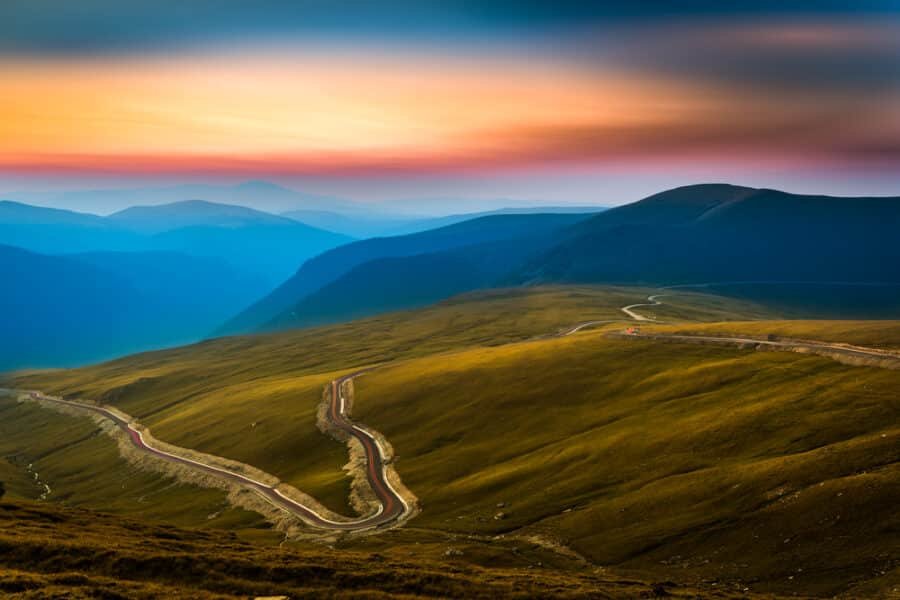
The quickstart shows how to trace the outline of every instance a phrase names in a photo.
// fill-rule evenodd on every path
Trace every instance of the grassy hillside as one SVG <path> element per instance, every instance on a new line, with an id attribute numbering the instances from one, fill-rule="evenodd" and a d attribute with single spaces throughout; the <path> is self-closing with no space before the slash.
<path id="1" fill-rule="evenodd" d="M 333 507 L 345 510 L 347 482 L 340 470 L 347 451 L 315 430 L 314 410 L 327 379 L 366 364 L 391 363 L 358 379 L 354 417 L 384 433 L 396 449 L 398 473 L 420 500 L 423 513 L 401 530 L 366 540 L 342 542 L 343 548 L 440 561 L 449 548 L 463 551 L 460 562 L 513 566 L 540 541 L 562 544 L 589 564 L 610 566 L 657 580 L 722 582 L 759 591 L 861 595 L 898 585 L 897 524 L 900 372 L 848 366 L 815 356 L 606 338 L 605 325 L 564 338 L 536 338 L 587 320 L 622 319 L 619 307 L 645 299 L 652 289 L 579 287 L 505 290 L 467 296 L 426 309 L 321 329 L 215 340 L 184 348 L 141 355 L 85 369 L 19 375 L 16 386 L 101 400 L 139 416 L 160 439 L 251 463 L 279 475 Z M 93 507 L 121 484 L 114 448 L 105 455 L 55 446 L 37 450 L 14 432 L 37 430 L 16 405 L 2 415 L 9 449 L 50 458 L 33 462 L 70 501 Z M 855 331 L 854 343 L 894 344 L 900 324 L 764 322 L 689 324 L 684 328 L 740 328 L 822 339 Z M 738 319 L 765 315 L 760 307 L 686 293 L 664 308 L 684 319 Z M 75 482 L 53 473 L 54 460 L 87 456 L 77 469 L 97 474 L 86 501 Z M 231 525 L 250 537 L 259 528 L 243 513 L 233 513 Z M 543 551 L 528 560 L 559 568 L 559 555 Z M 169 505 L 169 495 L 158 493 L 152 501 Z M 181 522 L 202 518 L 203 505 Z M 156 508 L 161 519 L 172 506 Z M 39 436 L 52 446 L 53 434 Z M 106 509 L 131 512 L 125 505 Z"/>
<path id="2" fill-rule="evenodd" d="M 380 429 L 395 446 L 398 470 L 424 506 L 415 526 L 488 534 L 528 531 L 557 537 L 599 563 L 678 574 L 755 581 L 754 588 L 832 593 L 887 571 L 897 578 L 896 505 L 900 498 L 900 429 L 896 425 L 900 407 L 900 372 L 850 367 L 815 357 L 605 339 L 600 333 L 586 333 L 569 338 L 421 358 L 381 369 L 358 379 L 355 417 Z"/>
<path id="3" fill-rule="evenodd" d="M 393 314 L 334 327 L 245 337 L 222 338 L 187 347 L 142 354 L 91 367 L 66 371 L 38 372 L 18 376 L 8 385 L 111 403 L 142 420 L 162 440 L 253 464 L 308 492 L 331 508 L 346 512 L 349 482 L 341 468 L 346 461 L 346 447 L 322 435 L 315 426 L 315 413 L 324 385 L 337 374 L 367 365 L 444 352 L 465 347 L 501 344 L 546 335 L 588 320 L 623 319 L 618 307 L 644 298 L 651 289 L 574 287 L 501 290 L 463 296 L 420 311 Z M 682 312 L 703 315 L 712 301 L 708 296 L 696 295 L 683 298 Z M 747 316 L 751 306 L 735 303 L 730 314 Z M 47 440 L 60 440 L 57 447 L 66 447 L 57 435 L 47 435 Z"/>
<path id="4" fill-rule="evenodd" d="M 696 323 L 660 326 L 654 325 L 646 329 L 650 331 L 708 335 L 721 335 L 731 333 L 739 333 L 743 335 L 763 337 L 773 335 L 787 338 L 806 339 L 838 343 L 845 343 L 893 351 L 900 350 L 900 321 L 879 321 L 801 320 L 800 321 L 756 321 L 752 322 L 740 321 L 721 323 Z"/>
<path id="5" fill-rule="evenodd" d="M 198 527 L 223 527 L 260 530 L 253 537 L 263 534 L 269 529 L 257 514 L 229 507 L 223 492 L 179 484 L 150 473 L 137 470 L 120 457 L 115 444 L 109 437 L 100 434 L 94 422 L 89 419 L 65 416 L 30 405 L 20 405 L 6 396 L 0 396 L 0 454 L 3 458 L 3 480 L 9 482 L 10 496 L 36 500 L 45 489 L 35 483 L 35 472 L 39 481 L 51 486 L 47 501 L 74 506 L 88 506 L 110 512 L 135 515 L 148 519 Z"/>
<path id="6" fill-rule="evenodd" d="M 267 547 L 241 542 L 231 534 L 219 531 L 199 532 L 47 505 L 0 502 L 0 593 L 5 598 L 114 598 L 233 599 L 268 596 L 350 598 L 550 598 L 646 598 L 663 594 L 677 598 L 697 598 L 699 590 L 670 584 L 655 584 L 601 572 L 564 573 L 532 567 L 525 552 L 515 567 L 483 569 L 463 564 L 457 559 L 428 560 L 418 556 L 388 557 L 380 553 L 329 550 L 322 547 L 299 549 Z M 738 590 L 720 589 L 713 592 L 720 598 L 749 597 Z"/>
<path id="7" fill-rule="evenodd" d="M 0 496 L 6 500 L 27 499 L 39 498 L 44 491 L 35 480 L 24 464 L 14 456 L 7 456 L 0 459 L 0 480 L 3 492 Z"/>

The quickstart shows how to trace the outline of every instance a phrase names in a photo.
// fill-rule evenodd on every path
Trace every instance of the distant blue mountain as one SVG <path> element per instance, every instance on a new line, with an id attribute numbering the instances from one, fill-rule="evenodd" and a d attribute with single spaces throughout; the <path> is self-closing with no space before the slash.
<path id="1" fill-rule="evenodd" d="M 195 341 L 291 275 L 308 258 L 352 239 L 291 220 L 243 207 L 188 200 L 168 205 L 132 208 L 107 217 L 0 201 L 0 280 L 4 281 L 0 330 L 5 347 L 0 352 L 0 369 L 28 366 L 58 366 L 83 363 L 150 348 Z"/>
<path id="2" fill-rule="evenodd" d="M 12 225 L 61 225 L 95 227 L 102 228 L 107 226 L 105 219 L 96 215 L 59 209 L 35 206 L 7 200 L 0 200 L 0 222 Z"/>
<path id="3" fill-rule="evenodd" d="M 0 201 L 0 243 L 49 254 L 109 250 L 132 251 L 150 248 L 150 242 L 144 237 L 123 229 L 100 216 L 57 209 L 39 207 L 8 201 Z"/>
<path id="4" fill-rule="evenodd" d="M 510 271 L 552 245 L 562 231 L 575 221 L 570 218 L 562 221 L 548 220 L 542 223 L 535 219 L 534 227 L 520 232 L 520 236 L 466 245 L 442 251 L 374 259 L 358 265 L 299 301 L 263 325 L 260 330 L 276 330 L 326 324 L 370 316 L 385 312 L 424 306 L 464 292 L 495 287 Z M 548 217 L 553 215 L 533 215 L 533 217 Z M 487 217 L 487 219 L 501 219 L 505 217 Z"/>
<path id="5" fill-rule="evenodd" d="M 196 341 L 218 323 L 249 302 L 259 284 L 220 260 L 203 259 L 175 253 L 98 253 L 64 256 L 48 256 L 0 244 L 0 278 L 4 283 L 0 296 L 0 370 L 28 367 L 75 365 L 147 349 Z"/>
<path id="6" fill-rule="evenodd" d="M 218 227 L 232 229 L 248 226 L 295 226 L 297 221 L 238 205 L 219 204 L 201 200 L 186 200 L 168 204 L 131 207 L 105 217 L 104 222 L 137 232 L 153 234 L 188 227 Z"/>
<path id="7" fill-rule="evenodd" d="M 257 297 L 257 290 L 265 287 L 260 278 L 235 268 L 222 259 L 198 257 L 167 251 L 144 252 L 101 252 L 71 255 L 67 257 L 101 270 L 125 281 L 157 309 L 154 314 L 158 315 L 158 328 L 172 338 L 184 337 L 195 338 Z"/>
<path id="8" fill-rule="evenodd" d="M 431 230 L 403 236 L 380 238 L 359 241 L 330 250 L 308 261 L 289 279 L 271 293 L 232 319 L 217 331 L 222 335 L 268 328 L 277 321 L 279 327 L 292 320 L 291 314 L 302 314 L 298 319 L 308 323 L 315 320 L 314 314 L 304 308 L 297 308 L 306 297 L 347 275 L 350 271 L 371 261 L 428 254 L 498 242 L 516 240 L 527 249 L 530 240 L 588 218 L 588 214 L 503 214 L 472 219 Z M 481 269 L 472 270 L 471 284 L 443 286 L 431 282 L 442 277 L 441 269 L 436 264 L 423 281 L 410 276 L 407 281 L 429 286 L 432 290 L 453 288 L 460 291 L 468 285 L 479 286 Z M 331 297 L 334 302 L 344 304 L 350 301 L 357 307 L 367 302 L 365 295 L 357 295 L 350 299 Z M 418 294 L 417 290 L 395 287 L 394 301 L 380 303 L 381 308 L 402 301 L 398 295 L 402 289 L 412 296 Z M 399 260 L 386 263 L 402 270 L 407 263 Z M 389 288 L 394 278 L 384 278 L 382 284 Z M 424 296 L 437 299 L 438 294 L 434 292 Z M 329 312 L 331 320 L 337 319 L 336 313 Z M 450 265 L 451 261 L 442 261 L 442 265 Z M 347 314 L 361 312 L 355 308 Z M 373 286 L 378 278 L 372 278 Z"/>
<path id="9" fill-rule="evenodd" d="M 634 283 L 669 284 L 752 281 L 857 282 L 900 282 L 900 197 L 836 197 L 794 194 L 722 184 L 704 184 L 678 188 L 656 194 L 638 202 L 608 210 L 577 225 L 564 240 L 521 267 L 511 280 L 521 282 Z"/>
<path id="10" fill-rule="evenodd" d="M 585 214 L 601 212 L 605 207 L 589 206 L 546 206 L 535 207 L 507 208 L 489 211 L 456 214 L 437 217 L 411 217 L 407 215 L 392 214 L 340 213 L 328 211 L 296 210 L 283 213 L 283 216 L 314 226 L 341 233 L 357 238 L 366 238 L 405 235 L 434 229 L 485 216 L 509 214 Z"/>
<path id="11" fill-rule="evenodd" d="M 599 283 L 664 285 L 766 281 L 791 282 L 786 286 L 719 286 L 723 293 L 743 295 L 801 316 L 897 316 L 896 285 L 863 286 L 872 282 L 900 284 L 900 198 L 845 198 L 800 195 L 721 184 L 705 184 L 674 189 L 594 215 L 507 215 L 485 217 L 413 235 L 367 240 L 337 248 L 306 262 L 294 277 L 229 323 L 221 332 L 280 329 L 340 321 L 440 300 L 452 294 L 485 287 L 567 283 Z M 831 282 L 856 283 L 852 286 L 817 285 Z M 566 224 L 559 217 L 579 217 Z M 823 300 L 809 289 L 827 294 Z"/>
<path id="12" fill-rule="evenodd" d="M 157 234 L 152 239 L 153 247 L 177 251 L 196 256 L 221 258 L 238 268 L 257 275 L 263 279 L 268 290 L 290 277 L 305 260 L 354 239 L 297 223 L 276 226 L 252 225 L 234 228 L 199 226 L 186 227 Z"/>
<path id="13" fill-rule="evenodd" d="M 290 189 L 265 181 L 247 181 L 234 185 L 187 184 L 157 187 L 66 191 L 58 192 L 27 192 L 7 193 L 5 197 L 19 202 L 49 206 L 77 206 L 92 212 L 108 213 L 134 206 L 173 203 L 191 199 L 199 199 L 213 203 L 232 205 L 247 205 L 270 212 L 281 212 L 303 208 L 313 210 L 363 212 L 368 210 L 365 206 L 340 198 L 306 193 Z"/>
<path id="14" fill-rule="evenodd" d="M 106 217 L 68 211 L 38 207 L 7 201 L 0 203 L 0 243 L 48 254 L 64 254 L 103 251 L 124 252 L 151 251 L 175 251 L 198 257 L 220 258 L 255 277 L 259 284 L 253 291 L 260 295 L 287 278 L 307 259 L 331 248 L 352 241 L 350 237 L 308 226 L 290 219 L 243 207 L 199 201 L 185 201 L 162 205 L 133 207 Z"/>
<path id="15" fill-rule="evenodd" d="M 37 366 L 60 366 L 108 357 L 143 348 L 140 339 L 148 322 L 147 304 L 143 296 L 123 278 L 71 258 L 46 256 L 7 246 L 0 246 L 0 278 L 4 283 L 0 299 L 0 370 Z"/>
<path id="16" fill-rule="evenodd" d="M 176 251 L 196 256 L 222 258 L 236 267 L 259 276 L 270 289 L 290 277 L 305 260 L 334 247 L 352 241 L 351 237 L 312 227 L 294 220 L 240 206 L 217 204 L 195 200 L 162 205 L 133 207 L 109 216 L 106 220 L 126 229 L 151 235 L 149 242 L 151 248 Z"/>

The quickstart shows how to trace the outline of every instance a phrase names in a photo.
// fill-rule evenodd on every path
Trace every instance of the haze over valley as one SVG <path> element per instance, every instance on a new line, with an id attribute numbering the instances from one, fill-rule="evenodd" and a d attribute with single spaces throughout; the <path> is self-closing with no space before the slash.
<path id="1" fill-rule="evenodd" d="M 356 2 L 34 0 L 0 3 L 0 596 L 4 598 L 238 599 L 359 598 L 900 598 L 900 77 L 900 11 L 888 1 L 783 2 L 363 1 Z"/>

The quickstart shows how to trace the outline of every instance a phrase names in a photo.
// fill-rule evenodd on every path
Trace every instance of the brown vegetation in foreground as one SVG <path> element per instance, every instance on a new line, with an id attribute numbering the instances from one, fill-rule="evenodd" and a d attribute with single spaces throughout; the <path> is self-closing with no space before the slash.
<path id="1" fill-rule="evenodd" d="M 487 569 L 463 565 L 449 557 L 443 562 L 418 559 L 401 560 L 376 553 L 271 547 L 242 542 L 232 533 L 220 531 L 202 532 L 140 522 L 93 512 L 31 503 L 0 503 L 0 596 L 12 598 L 242 598 L 257 596 L 356 598 L 408 597 L 527 598 L 648 598 L 666 596 L 677 598 L 715 597 L 720 598 L 749 597 L 722 589 L 700 592 L 667 582 L 650 583 L 599 573 L 564 573 L 535 569 Z"/>

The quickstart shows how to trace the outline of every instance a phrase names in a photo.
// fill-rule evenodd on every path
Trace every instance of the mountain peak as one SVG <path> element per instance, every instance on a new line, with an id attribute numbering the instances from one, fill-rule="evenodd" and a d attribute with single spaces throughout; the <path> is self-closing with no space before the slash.
<path id="1" fill-rule="evenodd" d="M 10 200 L 0 200 L 0 222 L 8 224 L 85 224 L 96 225 L 102 223 L 102 218 L 96 215 L 49 207 L 38 206 Z"/>
<path id="2" fill-rule="evenodd" d="M 125 209 L 113 215 L 120 215 L 131 212 L 154 212 L 161 213 L 204 214 L 243 213 L 248 212 L 256 213 L 260 212 L 244 206 L 220 203 L 199 199 L 188 199 L 162 204 L 136 206 Z"/>
<path id="3" fill-rule="evenodd" d="M 624 224 L 639 224 L 675 225 L 691 223 L 712 209 L 751 197 L 759 193 L 758 189 L 722 183 L 707 183 L 679 187 L 654 194 L 639 201 L 611 209 L 585 223 L 584 227 L 590 228 L 592 222 L 605 225 Z"/>
<path id="4" fill-rule="evenodd" d="M 239 205 L 216 203 L 198 199 L 192 199 L 163 204 L 131 207 L 110 215 L 109 219 L 121 225 L 147 232 L 161 231 L 190 226 L 224 226 L 229 227 L 247 225 L 294 225 L 292 220 Z"/>
<path id="5" fill-rule="evenodd" d="M 747 197 L 759 192 L 759 189 L 725 183 L 704 183 L 677 187 L 654 194 L 636 203 L 636 204 L 649 203 L 707 204 L 717 204 Z"/>

